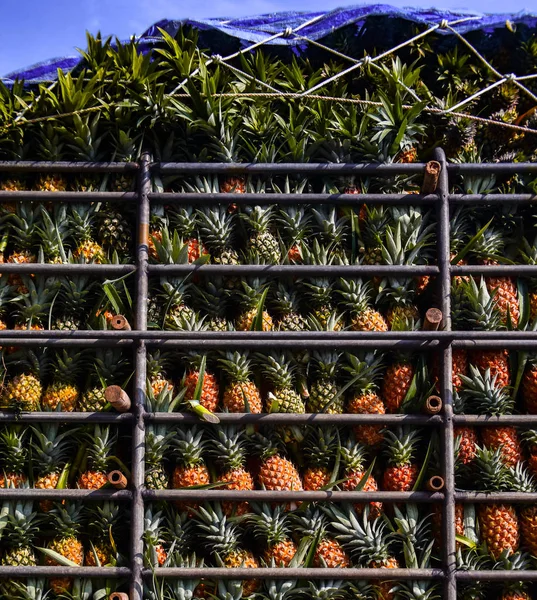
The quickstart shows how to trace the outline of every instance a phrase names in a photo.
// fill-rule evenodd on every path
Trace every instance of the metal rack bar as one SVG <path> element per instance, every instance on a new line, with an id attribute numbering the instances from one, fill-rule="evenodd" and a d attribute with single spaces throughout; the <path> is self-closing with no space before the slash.
<path id="1" fill-rule="evenodd" d="M 455 487 L 454 467 L 452 385 L 452 353 L 451 346 L 449 345 L 440 352 L 441 358 L 440 383 L 442 392 L 444 421 L 442 430 L 444 493 L 444 509 L 442 517 L 443 542 L 443 566 L 446 571 L 446 577 L 444 581 L 444 596 L 446 600 L 457 600 L 457 583 L 455 577 L 456 564 L 455 517 L 454 491 Z M 442 149 L 436 149 L 434 157 L 441 165 L 437 191 L 439 203 L 437 211 L 438 219 L 438 263 L 440 270 L 440 298 L 444 331 L 451 332 L 451 307 L 450 296 L 451 286 L 450 263 L 450 244 L 449 240 L 450 220 L 448 195 L 449 189 L 448 173 L 445 155 Z"/>
<path id="2" fill-rule="evenodd" d="M 378 275 L 391 276 L 409 274 L 430 275 L 438 275 L 439 269 L 435 266 L 386 266 L 381 270 L 377 267 L 361 265 L 257 265 L 210 265 L 179 264 L 175 265 L 150 265 L 149 274 L 167 274 L 171 275 L 184 274 L 195 272 L 203 275 L 218 274 L 224 272 L 229 275 L 250 275 L 261 274 L 269 276 L 279 276 L 299 275 L 303 277 L 330 277 Z"/>
<path id="3" fill-rule="evenodd" d="M 134 174 L 139 168 L 138 162 L 81 162 L 74 161 L 70 162 L 62 161 L 0 161 L 0 172 L 21 173 L 36 173 L 40 172 L 51 173 L 69 172 L 76 173 L 84 172 L 85 173 L 119 173 L 131 170 Z"/>
<path id="4" fill-rule="evenodd" d="M 135 387 L 134 410 L 135 418 L 132 431 L 132 472 L 133 498 L 131 514 L 131 563 L 132 575 L 130 581 L 130 600 L 143 600 L 143 580 L 142 576 L 144 548 L 144 500 L 142 494 L 145 478 L 145 420 L 144 416 L 145 408 L 146 366 L 147 355 L 145 342 L 140 340 L 137 345 L 135 360 Z M 136 291 L 136 328 L 143 333 L 147 328 L 148 276 L 147 272 L 148 260 L 148 243 L 150 212 L 150 204 L 148 195 L 151 189 L 150 157 L 146 152 L 142 157 L 138 183 L 139 204 L 138 209 L 138 241 Z"/>
<path id="5" fill-rule="evenodd" d="M 62 192 L 53 192 L 30 190 L 28 191 L 0 191 L 0 201 L 25 201 L 48 202 L 54 201 L 59 202 L 72 202 L 76 203 L 87 202 L 111 202 L 132 203 L 136 201 L 136 194 L 133 192 L 75 192 L 68 191 Z"/>
<path id="6" fill-rule="evenodd" d="M 347 163 L 343 164 L 323 163 L 185 163 L 154 163 L 150 166 L 152 171 L 164 174 L 234 174 L 238 173 L 251 174 L 298 174 L 302 173 L 323 175 L 328 174 L 336 175 L 351 174 L 376 175 L 380 176 L 402 174 L 416 174 L 423 173 L 425 169 L 425 163 L 399 163 L 383 164 L 379 163 L 359 164 Z"/>

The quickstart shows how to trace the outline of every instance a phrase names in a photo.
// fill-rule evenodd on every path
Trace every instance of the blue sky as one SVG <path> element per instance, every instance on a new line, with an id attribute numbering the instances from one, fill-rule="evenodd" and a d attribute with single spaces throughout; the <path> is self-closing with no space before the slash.
<path id="1" fill-rule="evenodd" d="M 85 45 L 85 30 L 95 33 L 100 30 L 104 34 L 114 34 L 121 38 L 140 33 L 150 25 L 163 18 L 191 18 L 244 16 L 286 10 L 309 10 L 330 9 L 360 3 L 342 0 L 232 0 L 110 0 L 0 0 L 1 9 L 0 46 L 0 76 L 12 71 L 49 58 L 75 54 L 75 48 Z M 484 12 L 515 12 L 530 8 L 535 0 L 462 0 L 440 0 L 436 3 L 430 0 L 385 0 L 385 3 L 401 7 L 409 5 L 427 7 L 434 5 L 441 8 L 462 9 Z"/>

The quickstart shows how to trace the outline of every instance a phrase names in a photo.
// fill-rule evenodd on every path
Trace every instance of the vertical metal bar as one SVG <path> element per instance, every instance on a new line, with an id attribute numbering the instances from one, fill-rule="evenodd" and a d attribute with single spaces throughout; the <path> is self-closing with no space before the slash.
<path id="1" fill-rule="evenodd" d="M 443 517 L 444 554 L 443 560 L 446 573 L 443 598 L 447 600 L 457 600 L 457 584 L 455 575 L 456 565 L 455 510 L 455 490 L 453 422 L 452 385 L 452 353 L 451 342 L 441 352 L 441 385 L 444 410 L 443 445 L 445 493 Z M 440 272 L 441 308 L 444 318 L 444 327 L 446 331 L 451 331 L 451 299 L 450 294 L 451 284 L 450 261 L 450 231 L 449 182 L 446 158 L 443 150 L 437 147 L 433 157 L 442 165 L 437 189 L 438 197 L 438 264 Z"/>
<path id="2" fill-rule="evenodd" d="M 143 600 L 143 579 L 142 574 L 143 564 L 144 502 L 142 494 L 145 471 L 145 430 L 144 409 L 146 374 L 146 347 L 144 341 L 139 341 L 136 352 L 135 363 L 135 382 L 133 434 L 132 439 L 132 475 L 133 497 L 131 520 L 131 548 L 132 576 L 130 584 L 130 600 Z M 145 152 L 142 156 L 138 184 L 138 232 L 135 321 L 137 330 L 147 330 L 148 267 L 148 244 L 150 209 L 148 195 L 151 190 L 150 157 Z"/>

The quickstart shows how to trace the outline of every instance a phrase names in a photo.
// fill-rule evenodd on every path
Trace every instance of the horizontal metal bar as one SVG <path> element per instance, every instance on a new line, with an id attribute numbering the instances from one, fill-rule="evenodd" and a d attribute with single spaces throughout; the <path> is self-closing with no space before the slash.
<path id="1" fill-rule="evenodd" d="M 21 566 L 17 567 L 5 566 L 0 566 L 0 579 L 24 577 L 58 577 L 81 578 L 95 578 L 99 577 L 106 578 L 128 578 L 131 574 L 131 569 L 124 567 L 76 567 L 54 566 Z"/>
<path id="2" fill-rule="evenodd" d="M 149 274 L 169 275 L 174 274 L 184 274 L 195 272 L 206 275 L 214 274 L 241 275 L 293 275 L 305 277 L 334 277 L 380 275 L 386 276 L 393 275 L 406 275 L 410 277 L 417 275 L 435 275 L 439 273 L 438 267 L 422 265 L 417 266 L 399 265 L 372 266 L 368 265 L 241 265 L 222 265 L 208 264 L 204 265 L 184 264 L 176 264 L 174 265 L 149 265 L 148 270 Z"/>
<path id="3" fill-rule="evenodd" d="M 507 415 L 497 416 L 475 415 L 454 415 L 453 418 L 454 423 L 459 425 L 464 424 L 478 426 L 515 425 L 537 425 L 537 415 Z"/>
<path id="4" fill-rule="evenodd" d="M 509 332 L 509 337 L 499 339 L 483 338 L 479 338 L 474 340 L 470 339 L 454 339 L 452 342 L 452 348 L 463 348 L 468 350 L 485 349 L 533 349 L 537 348 L 537 340 L 533 337 L 523 338 L 515 337 L 511 337 L 511 334 L 524 333 L 527 332 Z M 471 335 L 475 332 L 466 332 L 467 335 Z"/>
<path id="5" fill-rule="evenodd" d="M 0 422 L 35 423 L 51 423 L 55 422 L 60 423 L 116 423 L 131 422 L 133 418 L 132 413 L 100 412 L 65 412 L 51 411 L 21 412 L 23 413 L 15 412 L 0 411 Z"/>
<path id="6" fill-rule="evenodd" d="M 12 346 L 16 347 L 23 346 L 29 346 L 34 347 L 38 346 L 71 347 L 82 347 L 86 346 L 103 347 L 131 347 L 134 343 L 134 339 L 118 339 L 102 337 L 95 337 L 95 335 L 91 337 L 79 337 L 73 336 L 73 338 L 65 337 L 44 336 L 40 337 L 34 336 L 8 337 L 0 336 L 0 342 L 2 346 Z M 7 332 L 14 336 L 21 332 L 14 334 L 12 330 Z M 31 332 L 34 333 L 45 333 L 43 332 Z M 87 333 L 92 333 L 89 329 Z"/>
<path id="7" fill-rule="evenodd" d="M 216 413 L 221 423 L 231 423 L 282 424 L 346 424 L 350 425 L 359 424 L 404 424 L 420 426 L 437 426 L 442 424 L 443 420 L 441 416 L 394 414 L 377 415 L 369 414 L 324 414 L 320 413 L 308 414 L 295 414 L 277 413 L 263 414 L 241 413 Z M 159 412 L 144 414 L 147 421 L 165 423 L 200 423 L 199 418 L 191 413 L 174 413 Z"/>
<path id="8" fill-rule="evenodd" d="M 307 579 L 346 580 L 391 580 L 428 579 L 440 579 L 444 577 L 444 571 L 440 569 L 393 569 L 379 568 L 375 569 L 367 568 L 362 569 L 352 568 L 258 568 L 254 569 L 242 568 L 218 568 L 212 567 L 190 568 L 166 567 L 168 568 L 144 569 L 143 574 L 145 579 L 153 576 L 180 579 L 204 579 L 208 580 L 229 579 L 265 579 L 269 580 L 278 579 L 303 580 Z"/>
<path id="9" fill-rule="evenodd" d="M 70 499 L 84 501 L 101 501 L 105 500 L 120 501 L 124 501 L 131 500 L 132 494 L 129 490 L 102 489 L 96 490 L 74 489 L 45 489 L 23 488 L 0 488 L 0 499 L 5 500 L 16 500 L 21 498 L 36 499 L 53 499 L 51 500 Z"/>
<path id="10" fill-rule="evenodd" d="M 537 276 L 537 265 L 464 265 L 459 266 L 451 266 L 450 271 L 452 275 L 474 274 L 481 274 L 486 276 L 499 275 L 515 277 L 525 275 L 529 276 L 530 275 Z"/>
<path id="11" fill-rule="evenodd" d="M 422 351 L 433 349 L 439 347 L 440 342 L 436 340 L 425 341 L 415 340 L 408 340 L 396 341 L 388 339 L 382 340 L 350 340 L 344 339 L 338 340 L 333 338 L 324 340 L 306 339 L 286 340 L 270 339 L 252 339 L 248 340 L 234 339 L 223 340 L 203 339 L 189 339 L 188 341 L 179 339 L 150 339 L 146 342 L 148 346 L 156 346 L 164 348 L 185 347 L 210 350 L 219 349 L 245 349 L 266 350 L 269 343 L 274 347 L 295 349 L 302 348 L 310 349 L 335 348 L 339 350 L 357 350 L 361 348 L 374 348 L 401 351 L 411 350 Z"/>
<path id="12" fill-rule="evenodd" d="M 517 569 L 515 570 L 495 570 L 461 571 L 456 571 L 455 576 L 458 581 L 537 581 L 537 570 L 523 570 Z"/>
<path id="13" fill-rule="evenodd" d="M 537 163 L 531 163 L 527 162 L 523 163 L 505 162 L 507 163 L 448 163 L 447 168 L 450 175 L 465 174 L 469 174 L 473 173 L 477 174 L 482 173 L 507 174 L 524 173 L 532 173 L 537 172 Z"/>
<path id="14" fill-rule="evenodd" d="M 302 194 L 292 193 L 214 193 L 180 192 L 167 192 L 165 193 L 150 193 L 149 197 L 152 202 L 159 203 L 188 204 L 192 205 L 223 204 L 235 203 L 241 205 L 245 204 L 266 205 L 271 204 L 288 205 L 307 204 L 311 205 L 326 204 L 349 205 L 360 205 L 365 203 L 373 205 L 424 205 L 437 203 L 438 197 L 434 194 L 424 195 L 416 194 L 336 194 L 306 193 Z"/>
<path id="15" fill-rule="evenodd" d="M 490 493 L 467 491 L 455 491 L 455 499 L 457 502 L 474 503 L 533 503 L 537 502 L 537 493 L 511 492 Z"/>
<path id="16" fill-rule="evenodd" d="M 122 275 L 136 271 L 136 266 L 128 264 L 86 264 L 70 263 L 66 264 L 32 263 L 17 264 L 13 263 L 0 263 L 0 274 L 5 273 L 30 274 L 65 275 L 99 275 L 103 276 L 110 275 Z"/>
<path id="17" fill-rule="evenodd" d="M 138 163 L 134 162 L 96 162 L 74 161 L 70 162 L 64 161 L 0 161 L 0 172 L 18 173 L 31 172 L 45 172 L 49 173 L 70 172 L 106 172 L 110 173 L 112 172 L 137 171 L 139 167 Z"/>
<path id="18" fill-rule="evenodd" d="M 10 202 L 25 201 L 46 202 L 53 201 L 74 203 L 93 202 L 111 202 L 132 203 L 137 200 L 137 194 L 134 192 L 101 192 L 97 191 L 93 192 L 78 192 L 74 191 L 56 192 L 38 191 L 34 190 L 24 191 L 6 191 L 2 190 L 0 193 L 0 202 Z"/>
<path id="19" fill-rule="evenodd" d="M 475 205 L 480 204 L 504 204 L 508 203 L 519 204 L 531 204 L 537 202 L 537 195 L 533 194 L 452 194 L 448 196 L 449 201 L 454 204 L 471 204 Z"/>
<path id="20" fill-rule="evenodd" d="M 146 501 L 162 500 L 203 501 L 228 501 L 289 502 L 312 501 L 349 502 L 368 502 L 372 501 L 393 502 L 409 502 L 432 503 L 443 501 L 444 497 L 443 493 L 434 493 L 418 491 L 414 492 L 398 492 L 378 491 L 374 492 L 360 491 L 277 491 L 255 490 L 220 490 L 194 489 L 155 490 L 143 490 L 143 496 Z"/>
<path id="21" fill-rule="evenodd" d="M 235 173 L 258 174 L 295 174 L 299 173 L 336 175 L 340 174 L 377 175 L 382 176 L 386 175 L 423 173 L 425 169 L 425 163 L 391 163 L 387 164 L 375 163 L 365 163 L 361 164 L 347 163 L 338 164 L 330 163 L 155 163 L 151 165 L 151 171 L 169 174 L 227 174 Z"/>

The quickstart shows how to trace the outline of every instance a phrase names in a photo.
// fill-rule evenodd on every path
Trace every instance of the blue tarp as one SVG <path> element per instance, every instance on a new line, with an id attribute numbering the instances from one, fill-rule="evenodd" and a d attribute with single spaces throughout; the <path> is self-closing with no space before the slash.
<path id="1" fill-rule="evenodd" d="M 431 9 L 398 8 L 385 4 L 352 6 L 325 12 L 284 12 L 237 19 L 215 18 L 199 20 L 162 20 L 152 26 L 138 38 L 142 49 L 149 49 L 160 37 L 159 27 L 174 36 L 181 25 L 191 25 L 203 31 L 219 32 L 238 39 L 245 43 L 254 43 L 290 28 L 294 30 L 299 26 L 308 23 L 306 27 L 300 29 L 300 35 L 315 40 L 321 39 L 343 27 L 354 25 L 359 28 L 368 17 L 389 17 L 431 26 L 446 20 L 450 22 L 471 17 L 472 19 L 454 26 L 455 30 L 462 34 L 477 30 L 489 32 L 497 28 L 505 28 L 507 21 L 514 25 L 523 24 L 532 28 L 537 27 L 537 14 L 524 11 L 514 14 L 484 14 L 460 11 L 446 11 Z M 16 79 L 23 79 L 29 84 L 56 80 L 58 67 L 67 72 L 77 67 L 82 61 L 80 55 L 47 60 L 22 70 L 8 74 L 3 80 L 8 84 Z M 273 40 L 269 44 L 293 46 L 303 45 L 305 41 L 291 35 Z M 450 35 L 449 31 L 439 30 L 440 33 Z"/>

